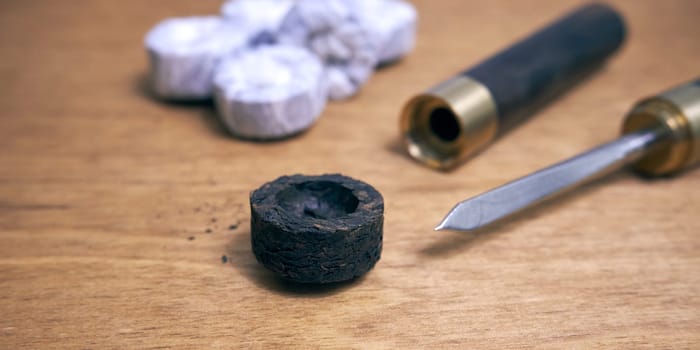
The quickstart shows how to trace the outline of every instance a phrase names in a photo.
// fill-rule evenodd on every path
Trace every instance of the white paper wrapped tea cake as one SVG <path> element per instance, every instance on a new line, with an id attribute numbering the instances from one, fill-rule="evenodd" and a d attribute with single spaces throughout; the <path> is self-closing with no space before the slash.
<path id="1" fill-rule="evenodd" d="M 330 72 L 327 78 L 328 94 L 331 99 L 343 99 L 355 94 L 360 87 L 369 79 L 377 62 L 378 49 L 376 41 L 366 29 L 362 27 L 347 0 L 298 0 L 284 19 L 278 32 L 280 42 L 309 48 L 313 52 L 322 60 Z"/>
<path id="2" fill-rule="evenodd" d="M 266 140 L 284 138 L 298 133 L 310 127 L 318 117 L 326 104 L 325 86 L 323 80 L 323 66 L 319 59 L 309 51 L 301 47 L 282 45 L 273 45 L 244 51 L 223 61 L 214 79 L 216 104 L 223 121 L 232 134 L 244 138 Z"/>
<path id="3" fill-rule="evenodd" d="M 284 138 L 300 132 L 311 126 L 320 114 L 328 98 L 336 100 L 353 96 L 367 82 L 377 65 L 397 60 L 412 50 L 415 40 L 416 14 L 412 5 L 400 0 L 229 0 L 222 5 L 221 16 L 192 17 L 168 19 L 155 26 L 147 35 L 145 40 L 150 59 L 153 90 L 161 98 L 173 100 L 196 100 L 214 97 L 222 120 L 232 134 L 245 138 L 266 140 Z"/>
<path id="4" fill-rule="evenodd" d="M 224 3 L 221 8 L 222 15 L 227 19 L 245 27 L 256 35 L 265 32 L 273 33 L 277 31 L 283 19 L 294 4 L 294 0 L 229 0 Z"/>
<path id="5" fill-rule="evenodd" d="M 145 44 L 149 55 L 151 67 L 151 80 L 154 92 L 161 98 L 179 100 L 188 100 L 205 99 L 211 97 L 212 91 L 212 79 L 222 57 L 245 47 L 250 37 L 249 32 L 231 22 L 216 16 L 173 18 L 162 21 L 147 34 Z"/>
<path id="6" fill-rule="evenodd" d="M 397 60 L 406 55 L 413 50 L 415 43 L 417 20 L 417 14 L 415 8 L 410 4 L 401 0 L 346 0 L 353 5 L 354 10 L 362 25 L 377 38 L 379 47 L 378 58 L 380 64 L 390 63 Z"/>

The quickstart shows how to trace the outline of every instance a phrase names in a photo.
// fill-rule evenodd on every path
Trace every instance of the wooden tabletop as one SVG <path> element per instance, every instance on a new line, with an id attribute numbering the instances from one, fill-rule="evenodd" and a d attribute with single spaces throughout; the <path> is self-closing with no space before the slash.
<path id="1" fill-rule="evenodd" d="M 403 103 L 413 94 L 491 54 L 575 6 L 579 1 L 415 1 L 421 21 L 416 51 L 400 63 L 379 71 L 355 99 L 330 104 L 317 124 L 304 135 L 279 143 L 252 143 L 231 138 L 222 127 L 211 104 L 166 104 L 152 99 L 146 83 L 147 64 L 142 42 L 147 29 L 165 17 L 216 13 L 219 1 L 46 1 L 4 0 L 0 5 L 0 107 L 0 348 L 275 348 L 700 348 L 700 169 L 669 179 L 645 180 L 624 171 L 478 233 L 432 232 L 432 228 L 456 202 L 616 137 L 622 117 L 636 100 L 697 76 L 700 71 L 700 1 L 614 1 L 630 27 L 627 43 L 604 69 L 465 165 L 450 173 L 435 172 L 410 160 L 398 145 L 398 113 Z M 384 250 L 380 262 L 365 277 L 351 283 L 324 287 L 300 286 L 282 282 L 256 262 L 250 250 L 248 192 L 284 174 L 342 173 L 373 184 L 385 197 Z"/>

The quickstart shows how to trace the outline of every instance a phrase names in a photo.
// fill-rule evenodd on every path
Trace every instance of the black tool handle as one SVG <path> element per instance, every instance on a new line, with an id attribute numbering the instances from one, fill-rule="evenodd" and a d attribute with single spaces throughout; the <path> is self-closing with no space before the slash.
<path id="1" fill-rule="evenodd" d="M 480 82 L 488 88 L 494 99 L 498 110 L 499 130 L 506 130 L 531 113 L 533 109 L 547 101 L 592 71 L 621 46 L 625 36 L 625 25 L 620 15 L 611 7 L 601 4 L 592 4 L 578 8 L 563 18 L 540 30 L 509 48 L 482 62 L 463 74 Z"/>

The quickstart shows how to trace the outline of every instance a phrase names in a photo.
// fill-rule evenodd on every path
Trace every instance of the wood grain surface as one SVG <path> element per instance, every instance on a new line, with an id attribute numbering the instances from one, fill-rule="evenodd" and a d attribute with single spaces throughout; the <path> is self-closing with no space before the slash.
<path id="1" fill-rule="evenodd" d="M 424 0 L 415 2 L 421 16 L 417 50 L 404 61 L 378 72 L 354 100 L 330 104 L 315 127 L 299 137 L 276 143 L 250 143 L 227 136 L 210 104 L 167 104 L 152 99 L 144 79 L 148 67 L 141 40 L 150 27 L 165 17 L 216 13 L 219 1 L 3 0 L 0 4 L 0 254 L 0 349 L 78 348 L 388 348 L 700 348 L 700 169 L 670 179 L 644 180 L 624 171 L 478 233 L 432 232 L 432 228 L 456 202 L 615 137 L 624 113 L 639 99 L 700 74 L 700 1 L 613 1 L 629 22 L 629 39 L 620 53 L 600 72 L 471 161 L 451 173 L 436 172 L 411 161 L 398 146 L 398 111 L 409 96 L 476 62 L 577 5 L 575 0 L 500 1 Z M 384 254 L 375 269 L 355 282 L 325 287 L 304 287 L 281 282 L 257 264 L 250 251 L 248 193 L 282 174 L 344 173 L 374 185 L 386 200 Z"/>

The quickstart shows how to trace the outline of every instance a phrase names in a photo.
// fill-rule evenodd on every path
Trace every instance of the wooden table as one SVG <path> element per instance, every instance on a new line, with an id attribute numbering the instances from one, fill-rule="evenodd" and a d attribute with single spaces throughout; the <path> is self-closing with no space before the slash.
<path id="1" fill-rule="evenodd" d="M 285 348 L 699 348 L 700 342 L 700 173 L 697 169 L 675 178 L 648 181 L 623 172 L 476 234 L 435 232 L 431 229 L 456 202 L 615 137 L 623 115 L 636 100 L 696 76 L 700 70 L 700 1 L 614 1 L 627 18 L 630 35 L 624 49 L 599 73 L 465 165 L 450 173 L 435 172 L 412 161 L 398 147 L 398 111 L 409 96 L 494 52 L 573 7 L 579 1 L 416 1 L 421 20 L 417 48 L 409 58 L 376 74 L 356 99 L 330 104 L 315 127 L 299 137 L 276 143 L 250 143 L 227 136 L 210 104 L 164 104 L 151 98 L 145 80 L 147 65 L 141 40 L 149 28 L 164 17 L 216 13 L 218 1 L 3 1 L 0 5 L 0 107 L 0 348 Z M 386 203 L 384 253 L 376 268 L 356 282 L 326 287 L 303 287 L 281 282 L 256 263 L 250 249 L 248 193 L 282 174 L 339 172 L 367 181 L 383 193 Z"/>

